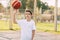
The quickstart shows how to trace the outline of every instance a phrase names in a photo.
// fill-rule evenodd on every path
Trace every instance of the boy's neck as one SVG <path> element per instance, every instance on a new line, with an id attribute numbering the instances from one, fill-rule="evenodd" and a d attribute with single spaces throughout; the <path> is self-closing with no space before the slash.
<path id="1" fill-rule="evenodd" d="M 28 22 L 32 20 L 31 19 L 27 19 Z"/>

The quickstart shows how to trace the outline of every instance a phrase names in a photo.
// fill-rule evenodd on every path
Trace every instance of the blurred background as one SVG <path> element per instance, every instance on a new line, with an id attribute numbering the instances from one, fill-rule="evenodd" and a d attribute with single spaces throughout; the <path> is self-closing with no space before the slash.
<path id="1" fill-rule="evenodd" d="M 35 20 L 36 24 L 37 31 L 60 31 L 60 7 L 59 3 L 60 5 L 60 0 L 18 0 L 21 1 L 22 5 L 20 9 L 19 7 L 16 17 L 18 19 L 24 19 L 24 14 L 25 10 L 29 9 L 30 10 L 32 11 L 33 15 L 33 19 Z M 13 14 L 13 10 L 14 11 L 11 5 L 11 2 L 12 4 L 13 0 L 0 0 L 0 29 L 3 30 L 5 30 L 9 29 L 7 30 L 12 29 L 19 30 L 19 26 L 17 24 L 13 24 L 11 21 L 11 17 L 14 17 L 10 15 Z"/>

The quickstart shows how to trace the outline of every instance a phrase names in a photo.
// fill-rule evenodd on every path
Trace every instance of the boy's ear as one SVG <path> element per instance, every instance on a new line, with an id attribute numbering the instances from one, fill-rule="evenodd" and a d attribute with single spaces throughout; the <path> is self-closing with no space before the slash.
<path id="1" fill-rule="evenodd" d="M 31 16 L 33 16 L 32 14 Z"/>

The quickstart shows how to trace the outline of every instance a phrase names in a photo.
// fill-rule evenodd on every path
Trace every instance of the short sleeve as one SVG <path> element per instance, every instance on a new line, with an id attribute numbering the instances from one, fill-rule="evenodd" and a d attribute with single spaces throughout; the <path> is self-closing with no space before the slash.
<path id="1" fill-rule="evenodd" d="M 33 25 L 32 23 L 33 27 L 32 25 L 32 30 L 36 30 L 35 22 L 33 20 Z"/>
<path id="2" fill-rule="evenodd" d="M 22 20 L 16 20 L 17 24 L 20 26 L 21 26 Z"/>

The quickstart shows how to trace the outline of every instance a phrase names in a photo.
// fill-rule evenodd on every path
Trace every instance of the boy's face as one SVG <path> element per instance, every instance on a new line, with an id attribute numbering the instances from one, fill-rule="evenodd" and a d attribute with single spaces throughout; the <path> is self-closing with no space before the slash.
<path id="1" fill-rule="evenodd" d="M 27 20 L 31 19 L 32 15 L 31 16 L 30 12 L 25 12 L 25 17 Z"/>

